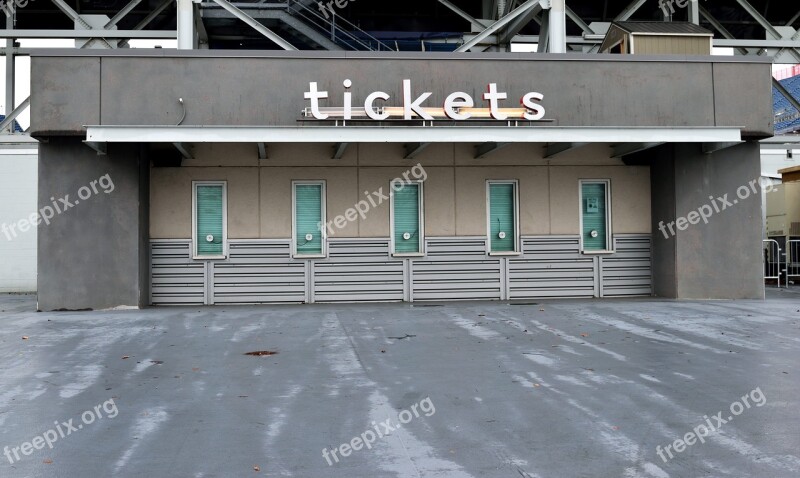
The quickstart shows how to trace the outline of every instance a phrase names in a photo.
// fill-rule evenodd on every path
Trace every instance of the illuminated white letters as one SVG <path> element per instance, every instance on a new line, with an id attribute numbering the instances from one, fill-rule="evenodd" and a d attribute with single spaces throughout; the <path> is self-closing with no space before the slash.
<path id="1" fill-rule="evenodd" d="M 313 116 L 317 119 L 323 120 L 328 118 L 328 115 L 321 112 L 319 108 L 319 100 L 322 99 L 328 98 L 328 91 L 318 91 L 317 82 L 310 82 L 309 91 L 305 93 L 304 98 L 310 100 L 311 111 Z"/>
<path id="2" fill-rule="evenodd" d="M 461 113 L 456 110 L 458 108 L 470 108 L 474 107 L 474 101 L 472 97 L 466 93 L 462 92 L 456 92 L 449 95 L 444 102 L 444 112 L 449 119 L 458 120 L 466 120 L 471 117 L 471 113 Z"/>
<path id="3" fill-rule="evenodd" d="M 543 121 L 545 114 L 545 108 L 542 103 L 543 95 L 537 92 L 529 92 L 520 98 L 520 107 L 502 107 L 501 102 L 508 99 L 508 92 L 499 91 L 497 83 L 489 83 L 486 91 L 480 98 L 488 103 L 488 108 L 476 107 L 474 98 L 466 92 L 458 91 L 448 94 L 441 107 L 427 107 L 423 104 L 432 96 L 432 92 L 423 92 L 415 97 L 410 79 L 402 79 L 402 106 L 386 104 L 392 98 L 387 92 L 379 91 L 369 93 L 364 100 L 364 108 L 353 107 L 353 81 L 345 79 L 342 84 L 344 88 L 341 107 L 324 107 L 320 101 L 329 99 L 328 91 L 320 91 L 317 82 L 310 82 L 308 91 L 304 93 L 304 98 L 310 101 L 309 107 L 304 110 L 306 116 L 319 120 L 335 119 L 350 120 L 354 117 L 368 118 L 375 121 L 419 120 L 432 121 L 439 119 L 446 119 L 457 121 L 494 119 L 500 121 L 509 120 Z M 376 106 L 379 101 L 384 104 Z"/>
<path id="4" fill-rule="evenodd" d="M 497 83 L 490 83 L 488 86 L 488 92 L 483 94 L 483 99 L 489 101 L 490 107 L 490 113 L 493 118 L 497 120 L 503 120 L 507 119 L 507 114 L 499 112 L 499 106 L 498 101 L 507 99 L 507 93 L 499 93 L 497 90 Z"/>
<path id="5" fill-rule="evenodd" d="M 407 79 L 403 81 L 404 103 L 404 119 L 408 120 L 412 119 L 412 112 L 415 113 L 423 119 L 431 121 L 435 119 L 422 109 L 421 110 L 421 105 L 425 100 L 433 94 L 430 92 L 425 92 L 412 102 L 411 97 L 411 81 Z"/>
<path id="6" fill-rule="evenodd" d="M 378 91 L 370 94 L 365 101 L 365 110 L 368 117 L 374 120 L 380 121 L 385 120 L 389 117 L 389 113 L 385 112 L 381 114 L 375 112 L 373 105 L 376 99 L 380 99 L 386 101 L 391 97 L 387 93 Z"/>
<path id="7" fill-rule="evenodd" d="M 525 95 L 521 100 L 521 103 L 526 110 L 526 111 L 523 115 L 525 119 L 533 121 L 541 120 L 545 115 L 545 108 L 540 104 L 533 101 L 542 101 L 543 97 L 542 93 L 530 92 Z"/>
<path id="8" fill-rule="evenodd" d="M 344 106 L 344 119 L 348 120 L 352 118 L 352 92 L 346 91 L 343 98 Z M 344 87 L 349 90 L 352 86 L 352 81 L 349 79 L 345 79 L 343 83 Z"/>

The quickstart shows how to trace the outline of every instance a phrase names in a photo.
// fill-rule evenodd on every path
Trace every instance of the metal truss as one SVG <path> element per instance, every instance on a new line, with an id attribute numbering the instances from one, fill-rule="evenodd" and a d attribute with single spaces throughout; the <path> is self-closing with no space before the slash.
<path id="1" fill-rule="evenodd" d="M 138 0 L 131 0 L 119 10 L 101 12 L 106 16 L 88 15 L 76 7 L 81 4 L 72 0 L 39 0 L 52 3 L 63 16 L 75 25 L 75 29 L 53 28 L 31 21 L 22 29 L 17 26 L 19 16 L 28 14 L 24 9 L 7 12 L 6 30 L 0 30 L 0 47 L 6 63 L 5 121 L 0 123 L 0 134 L 13 131 L 14 120 L 30 104 L 30 98 L 14 105 L 14 57 L 31 53 L 29 49 L 18 47 L 14 40 L 34 38 L 59 38 L 74 39 L 78 48 L 127 48 L 129 39 L 174 39 L 180 49 L 211 48 L 215 41 L 241 42 L 244 48 L 258 48 L 348 50 L 395 50 L 399 47 L 390 41 L 380 40 L 347 19 L 334 2 L 311 0 L 165 0 L 152 4 Z M 631 0 L 616 12 L 611 10 L 611 0 L 483 0 L 479 11 L 467 10 L 461 0 L 438 0 L 431 5 L 439 7 L 440 15 L 448 15 L 463 23 L 465 31 L 456 38 L 420 40 L 420 49 L 435 43 L 457 43 L 454 54 L 465 54 L 470 51 L 510 51 L 513 43 L 536 43 L 540 51 L 557 53 L 566 52 L 592 54 L 597 52 L 611 21 L 663 18 L 666 22 L 680 17 L 711 28 L 716 33 L 715 46 L 733 48 L 736 55 L 768 56 L 780 61 L 800 63 L 800 31 L 794 27 L 800 18 L 800 11 L 775 26 L 749 0 L 735 0 L 738 19 L 761 32 L 759 39 L 739 38 L 727 20 L 717 18 L 708 10 L 716 0 L 701 3 L 697 0 L 685 0 L 686 12 L 664 8 L 654 0 Z M 599 3 L 603 5 L 603 18 L 584 18 L 579 13 Z M 800 112 L 800 98 L 794 98 L 776 81 L 776 87 Z M 408 154 L 412 157 L 424 148 L 424 143 L 411 145 Z M 165 18 L 172 19 L 168 24 L 176 30 L 163 28 Z M 345 145 L 340 145 L 335 154 L 343 154 Z"/>

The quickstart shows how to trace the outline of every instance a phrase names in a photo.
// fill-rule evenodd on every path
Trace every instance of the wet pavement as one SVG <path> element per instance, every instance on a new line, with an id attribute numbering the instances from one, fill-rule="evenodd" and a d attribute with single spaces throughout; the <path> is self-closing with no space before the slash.
<path id="1" fill-rule="evenodd" d="M 0 296 L 0 477 L 12 477 L 463 477 L 798 477 L 800 466 L 800 288 L 789 291 L 768 290 L 768 301 L 567 300 L 512 303 L 464 302 L 437 304 L 401 304 L 158 308 L 136 311 L 36 313 L 34 296 Z"/>

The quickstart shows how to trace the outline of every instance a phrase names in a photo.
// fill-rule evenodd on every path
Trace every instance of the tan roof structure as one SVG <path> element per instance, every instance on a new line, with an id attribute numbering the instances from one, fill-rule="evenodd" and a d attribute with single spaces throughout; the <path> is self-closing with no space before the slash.
<path id="1" fill-rule="evenodd" d="M 782 180 L 784 183 L 789 182 L 800 182 L 800 166 L 791 167 L 779 170 L 778 173 L 782 175 Z"/>

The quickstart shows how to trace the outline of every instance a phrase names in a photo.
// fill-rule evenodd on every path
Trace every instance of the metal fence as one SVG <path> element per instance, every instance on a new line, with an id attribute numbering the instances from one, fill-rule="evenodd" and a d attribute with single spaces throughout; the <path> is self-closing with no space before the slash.
<path id="1" fill-rule="evenodd" d="M 763 241 L 764 269 L 764 280 L 776 280 L 779 288 L 781 284 L 781 276 L 782 270 L 781 266 L 782 262 L 782 252 L 779 242 L 773 239 L 767 239 Z"/>
<path id="2" fill-rule="evenodd" d="M 786 275 L 785 277 L 787 286 L 791 279 L 795 279 L 800 278 L 800 240 L 788 240 L 786 247 L 787 251 L 785 265 Z"/>

